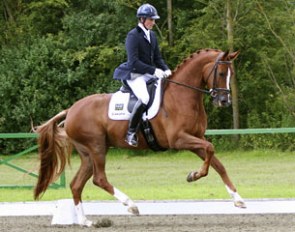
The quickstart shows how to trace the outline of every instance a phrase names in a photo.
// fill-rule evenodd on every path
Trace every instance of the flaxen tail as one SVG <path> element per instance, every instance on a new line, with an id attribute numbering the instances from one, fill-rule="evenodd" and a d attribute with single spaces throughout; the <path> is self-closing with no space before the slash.
<path id="1" fill-rule="evenodd" d="M 72 147 L 64 130 L 64 128 L 58 126 L 59 122 L 66 117 L 68 111 L 64 110 L 55 116 L 45 123 L 37 127 L 36 131 L 38 134 L 39 155 L 40 161 L 39 174 L 37 183 L 35 187 L 34 194 L 34 199 L 39 199 L 41 194 L 45 192 L 49 185 L 57 179 L 61 174 L 64 171 L 67 161 L 69 162 L 70 157 L 72 149 Z"/>

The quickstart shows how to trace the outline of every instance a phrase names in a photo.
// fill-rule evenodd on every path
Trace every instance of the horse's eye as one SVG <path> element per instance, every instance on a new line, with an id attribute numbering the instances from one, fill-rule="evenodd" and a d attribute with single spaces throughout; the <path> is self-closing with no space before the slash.
<path id="1" fill-rule="evenodd" d="M 220 72 L 219 74 L 222 78 L 223 76 L 224 78 L 225 74 L 224 72 Z"/>

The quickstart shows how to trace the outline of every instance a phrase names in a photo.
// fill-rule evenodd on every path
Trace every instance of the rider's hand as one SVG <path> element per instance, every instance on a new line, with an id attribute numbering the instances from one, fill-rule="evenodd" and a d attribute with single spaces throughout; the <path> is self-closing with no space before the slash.
<path id="1" fill-rule="evenodd" d="M 165 72 L 163 70 L 156 68 L 155 71 L 154 76 L 157 76 L 155 77 L 162 79 L 160 78 L 165 78 L 166 76 Z"/>
<path id="2" fill-rule="evenodd" d="M 172 75 L 172 73 L 170 69 L 164 71 L 165 75 L 165 78 L 170 77 L 168 76 Z"/>

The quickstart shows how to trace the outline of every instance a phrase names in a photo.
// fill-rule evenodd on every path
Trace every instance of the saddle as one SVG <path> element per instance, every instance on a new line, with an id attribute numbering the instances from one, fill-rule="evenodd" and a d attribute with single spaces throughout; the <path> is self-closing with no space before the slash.
<path id="1" fill-rule="evenodd" d="M 157 115 L 162 99 L 162 85 L 161 80 L 152 78 L 147 83 L 147 89 L 150 96 L 150 99 L 147 105 L 147 110 L 143 113 L 142 120 L 140 124 L 140 129 L 143 134 L 146 141 L 151 149 L 155 151 L 163 151 L 167 149 L 161 147 L 157 142 L 152 126 L 149 120 L 153 118 Z M 126 81 L 122 81 L 122 85 L 120 89 L 115 93 L 113 95 L 110 101 L 109 106 L 108 115 L 110 119 L 115 120 L 129 120 L 134 106 L 138 99 L 134 94 L 131 89 L 128 85 Z"/>
<path id="2" fill-rule="evenodd" d="M 130 94 L 128 106 L 127 108 L 130 113 L 131 113 L 134 107 L 134 106 L 138 99 L 132 91 L 132 90 L 127 83 L 126 79 L 125 81 L 124 79 L 122 82 L 122 85 L 119 91 L 123 92 L 124 93 L 128 93 Z M 147 90 L 149 94 L 150 98 L 148 103 L 147 106 L 147 110 L 151 106 L 155 98 L 156 90 L 156 89 L 158 85 L 157 79 L 153 79 L 155 78 L 151 79 L 146 82 L 147 86 Z"/>

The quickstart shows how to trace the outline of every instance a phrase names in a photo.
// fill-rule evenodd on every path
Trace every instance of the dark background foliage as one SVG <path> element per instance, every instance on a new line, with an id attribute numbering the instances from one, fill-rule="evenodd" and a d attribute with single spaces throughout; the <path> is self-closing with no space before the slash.
<path id="1" fill-rule="evenodd" d="M 126 33 L 137 24 L 136 10 L 143 2 L 139 0 L 111 0 L 0 0 L 0 95 L 1 99 L 0 110 L 0 133 L 13 132 L 29 132 L 31 128 L 31 119 L 36 125 L 41 123 L 79 99 L 90 94 L 116 91 L 121 84 L 112 80 L 114 68 L 127 59 L 124 44 Z M 226 16 L 227 2 L 231 4 L 234 30 L 234 49 L 242 51 L 235 63 L 239 94 L 238 99 L 240 107 L 239 115 L 241 128 L 280 127 L 295 127 L 295 121 L 295 58 L 295 6 L 290 0 L 255 0 L 235 1 L 183 0 L 173 1 L 173 45 L 168 43 L 167 9 L 166 1 L 154 1 L 149 2 L 156 7 L 161 17 L 155 29 L 159 40 L 164 58 L 172 69 L 194 51 L 204 48 L 228 49 Z M 232 128 L 232 108 L 218 109 L 212 107 L 210 99 L 206 97 L 205 102 L 209 120 L 209 128 L 219 129 L 224 128 Z M 294 150 L 294 135 L 283 135 L 285 136 L 272 137 L 260 142 L 271 147 L 280 147 L 277 143 Z M 19 148 L 24 143 L 0 140 L 0 154 Z M 260 147 L 254 138 L 250 136 L 239 141 L 242 147 Z M 226 144 L 230 145 L 230 141 L 221 141 Z"/>

